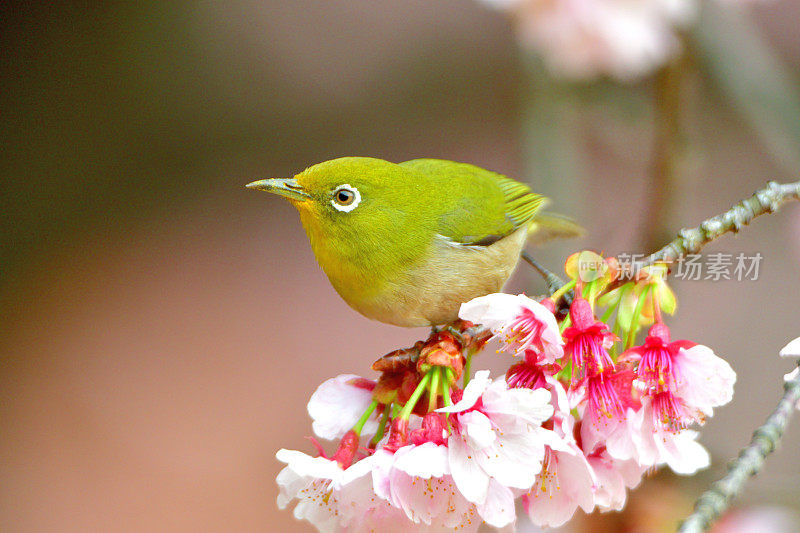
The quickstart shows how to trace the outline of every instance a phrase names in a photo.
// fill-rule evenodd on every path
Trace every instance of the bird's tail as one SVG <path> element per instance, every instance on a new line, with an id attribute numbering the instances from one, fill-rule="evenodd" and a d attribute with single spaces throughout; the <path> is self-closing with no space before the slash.
<path id="1" fill-rule="evenodd" d="M 558 214 L 546 212 L 541 212 L 536 214 L 529 224 L 528 237 L 528 244 L 539 245 L 555 239 L 568 238 L 574 238 L 582 236 L 585 232 L 584 228 L 572 219 L 568 217 Z"/>

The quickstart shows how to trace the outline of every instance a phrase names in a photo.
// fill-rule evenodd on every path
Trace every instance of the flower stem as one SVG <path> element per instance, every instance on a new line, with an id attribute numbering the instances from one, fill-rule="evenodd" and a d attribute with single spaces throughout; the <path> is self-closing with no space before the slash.
<path id="1" fill-rule="evenodd" d="M 622 329 L 622 323 L 620 319 L 620 311 L 622 307 L 623 303 L 631 290 L 633 290 L 634 284 L 631 283 L 624 285 L 620 288 L 620 296 L 618 301 L 615 306 L 618 312 L 612 331 L 616 338 L 621 338 L 619 335 Z M 616 342 L 612 348 L 616 356 L 616 348 Z"/>
<path id="2" fill-rule="evenodd" d="M 571 326 L 571 316 L 568 314 L 562 321 L 559 327 L 560 332 L 563 333 L 567 327 Z"/>
<path id="3" fill-rule="evenodd" d="M 637 304 L 632 315 L 631 320 L 630 328 L 628 332 L 627 340 L 625 346 L 626 350 L 633 347 L 639 327 L 639 321 L 641 313 L 650 291 L 652 288 L 652 284 L 647 284 L 638 299 Z"/>
<path id="4" fill-rule="evenodd" d="M 552 294 L 551 298 L 556 304 L 562 296 L 566 293 L 574 288 L 578 280 L 572 279 L 563 285 Z"/>
<path id="5" fill-rule="evenodd" d="M 599 283 L 595 280 L 590 282 L 585 286 L 584 291 L 586 300 L 589 302 L 590 306 L 594 311 L 595 307 L 595 301 L 599 287 Z"/>
<path id="6" fill-rule="evenodd" d="M 424 375 L 409 399 L 400 412 L 399 416 L 402 419 L 408 420 L 417 402 L 426 389 L 431 378 L 432 371 L 429 371 Z"/>
<path id="7" fill-rule="evenodd" d="M 442 392 L 443 402 L 446 407 L 452 405 L 452 402 L 450 394 L 450 387 L 449 383 L 447 379 L 443 379 L 441 384 L 442 386 Z"/>
<path id="8" fill-rule="evenodd" d="M 450 394 L 450 382 L 446 379 L 442 379 L 441 383 L 442 389 L 442 393 L 443 403 L 446 408 L 452 405 L 452 400 Z M 452 432 L 452 428 L 449 415 L 445 415 L 447 426 L 448 433 Z"/>
<path id="9" fill-rule="evenodd" d="M 471 365 L 473 353 L 471 352 L 466 356 L 466 360 L 463 372 L 463 386 L 466 387 L 469 382 L 471 378 Z"/>
<path id="10" fill-rule="evenodd" d="M 432 412 L 436 409 L 439 389 L 439 382 L 442 371 L 439 367 L 434 367 L 431 371 L 431 377 L 429 389 L 429 393 L 428 412 Z"/>
<path id="11" fill-rule="evenodd" d="M 654 288 L 653 293 L 653 312 L 654 320 L 659 323 L 663 323 L 663 319 L 661 309 L 661 305 L 659 291 L 657 288 Z"/>
<path id="12" fill-rule="evenodd" d="M 358 421 L 353 428 L 353 430 L 356 434 L 360 436 L 363 427 L 376 408 L 378 404 L 377 400 L 373 400 L 364 413 Z"/>
<path id="13" fill-rule="evenodd" d="M 615 309 L 614 306 L 609 306 L 609 307 L 601 317 L 601 321 L 607 325 Z"/>
<path id="14" fill-rule="evenodd" d="M 383 413 L 376 433 L 370 442 L 371 447 L 374 447 L 383 438 L 388 420 L 392 410 L 392 403 L 386 405 Z"/>

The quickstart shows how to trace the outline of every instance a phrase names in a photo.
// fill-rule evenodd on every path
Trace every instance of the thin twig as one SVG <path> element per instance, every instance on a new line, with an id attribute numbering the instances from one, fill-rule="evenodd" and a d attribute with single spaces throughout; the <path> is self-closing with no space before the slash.
<path id="1" fill-rule="evenodd" d="M 663 247 L 642 260 L 633 262 L 627 265 L 627 272 L 610 285 L 606 290 L 610 291 L 630 280 L 634 279 L 641 270 L 658 262 L 672 263 L 690 254 L 696 254 L 707 244 L 727 233 L 736 232 L 759 216 L 777 211 L 781 205 L 791 200 L 800 200 L 800 181 L 786 184 L 781 184 L 771 181 L 763 188 L 757 191 L 750 197 L 743 200 L 722 214 L 707 219 L 695 228 L 681 230 L 676 238 Z M 523 251 L 521 255 L 546 281 L 551 294 L 565 283 L 562 279 L 535 261 L 528 253 Z"/>
<path id="2" fill-rule="evenodd" d="M 677 261 L 690 254 L 696 254 L 706 245 L 727 233 L 736 232 L 759 216 L 777 211 L 781 205 L 791 200 L 800 200 L 800 181 L 792 183 L 784 184 L 769 181 L 765 187 L 756 191 L 752 196 L 741 201 L 722 214 L 707 219 L 695 228 L 681 230 L 676 238 L 663 247 L 642 260 L 632 262 L 626 266 L 626 270 L 616 281 L 611 283 L 607 289 L 609 291 L 635 278 L 641 270 L 658 262 L 670 264 Z"/>
<path id="3" fill-rule="evenodd" d="M 678 237 L 660 249 L 641 261 L 634 263 L 634 273 L 657 262 L 664 262 L 671 263 L 689 254 L 696 254 L 707 244 L 726 233 L 738 231 L 757 217 L 778 210 L 782 204 L 790 200 L 800 200 L 800 181 L 783 185 L 775 182 L 768 182 L 766 187 L 757 191 L 749 198 L 743 200 L 724 213 L 703 221 L 699 226 L 689 229 L 683 229 L 678 233 Z"/>
<path id="4" fill-rule="evenodd" d="M 760 471 L 766 459 L 777 447 L 800 398 L 800 373 L 784 384 L 784 394 L 774 411 L 763 425 L 756 429 L 749 445 L 742 449 L 737 458 L 729 464 L 727 474 L 699 497 L 694 506 L 694 512 L 683 521 L 679 528 L 679 533 L 697 533 L 708 530 L 712 523 L 729 507 L 733 500 L 740 492 L 746 481 Z"/>
<path id="5" fill-rule="evenodd" d="M 551 295 L 561 288 L 565 283 L 561 278 L 546 268 L 537 261 L 526 251 L 521 251 L 521 258 L 534 268 L 542 277 L 546 282 L 548 286 L 548 293 Z"/>

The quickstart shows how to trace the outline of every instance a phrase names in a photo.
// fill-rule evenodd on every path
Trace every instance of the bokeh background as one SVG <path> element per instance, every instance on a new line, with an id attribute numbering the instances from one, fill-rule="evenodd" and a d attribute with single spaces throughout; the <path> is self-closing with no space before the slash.
<path id="1" fill-rule="evenodd" d="M 648 243 L 727 208 L 769 180 L 794 181 L 798 176 L 788 107 L 761 114 L 748 87 L 774 88 L 760 73 L 767 67 L 781 71 L 780 87 L 800 87 L 800 4 L 790 0 L 757 3 L 741 14 L 768 54 L 734 57 L 754 78 L 731 91 L 724 46 L 702 46 L 713 29 L 726 42 L 750 42 L 706 13 L 686 41 L 673 172 L 664 188 L 652 183 L 653 137 L 658 130 L 657 75 L 620 83 L 610 80 L 572 82 L 556 78 L 518 44 L 513 17 L 472 1 L 354 0 L 349 2 L 240 0 L 230 2 L 84 3 L 3 3 L 0 9 L 1 77 L 0 220 L 0 529 L 13 532 L 144 531 L 311 531 L 276 506 L 277 448 L 311 449 L 305 403 L 319 382 L 342 372 L 369 374 L 372 360 L 427 334 L 368 321 L 343 304 L 318 268 L 291 205 L 242 188 L 251 179 L 295 174 L 310 164 L 343 155 L 368 155 L 399 161 L 417 157 L 437 157 L 474 163 L 530 182 L 554 199 L 554 207 L 579 219 L 589 231 L 582 241 L 548 247 L 537 254 L 555 270 L 567 252 L 585 246 L 610 253 L 646 251 Z M 574 530 L 663 531 L 688 512 L 692 500 L 749 438 L 781 396 L 781 376 L 791 368 L 776 352 L 800 332 L 800 208 L 792 206 L 710 246 L 708 251 L 763 254 L 758 281 L 675 281 L 680 313 L 670 322 L 676 335 L 700 341 L 728 359 L 739 375 L 736 398 L 705 426 L 701 439 L 715 458 L 711 469 L 689 480 L 663 475 L 646 481 L 625 515 L 591 516 L 573 523 Z M 800 494 L 800 423 L 794 423 L 780 448 L 740 501 L 744 513 L 753 506 L 799 507 Z M 541 282 L 521 267 L 509 290 L 542 291 Z M 774 101 L 791 103 L 800 93 L 783 92 Z M 653 195 L 669 207 L 655 217 Z"/>

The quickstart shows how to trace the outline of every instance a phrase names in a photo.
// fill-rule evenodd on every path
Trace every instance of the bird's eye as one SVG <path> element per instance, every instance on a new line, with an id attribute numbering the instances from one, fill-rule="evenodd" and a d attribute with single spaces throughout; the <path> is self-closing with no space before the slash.
<path id="1" fill-rule="evenodd" d="M 337 192 L 336 197 L 338 203 L 345 206 L 350 204 L 355 198 L 355 194 L 351 191 L 347 189 L 342 189 Z"/>
<path id="2" fill-rule="evenodd" d="M 333 190 L 331 203 L 336 210 L 347 212 L 351 211 L 357 207 L 361 200 L 361 195 L 357 189 L 348 184 L 338 186 L 334 191 Z"/>

